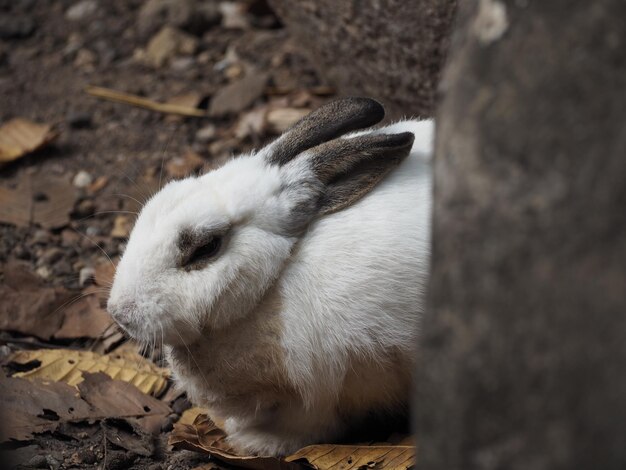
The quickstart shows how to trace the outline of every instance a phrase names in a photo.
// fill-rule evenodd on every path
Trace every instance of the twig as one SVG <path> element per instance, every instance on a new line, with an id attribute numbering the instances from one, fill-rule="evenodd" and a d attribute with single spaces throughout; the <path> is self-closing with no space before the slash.
<path id="1" fill-rule="evenodd" d="M 88 86 L 84 89 L 89 95 L 106 100 L 128 104 L 158 112 L 169 114 L 181 115 L 191 117 L 207 117 L 206 111 L 195 108 L 173 104 L 163 103 L 156 102 L 146 98 L 109 89 L 95 86 Z"/>

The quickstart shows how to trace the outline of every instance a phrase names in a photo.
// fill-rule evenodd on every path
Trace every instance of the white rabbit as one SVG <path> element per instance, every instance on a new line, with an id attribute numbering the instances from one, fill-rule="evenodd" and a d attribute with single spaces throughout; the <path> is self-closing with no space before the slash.
<path id="1" fill-rule="evenodd" d="M 118 266 L 108 305 L 109 311 L 130 335 L 142 341 L 163 341 L 175 378 L 194 403 L 208 408 L 216 422 L 222 423 L 232 445 L 240 451 L 268 455 L 283 455 L 309 444 L 338 438 L 349 425 L 371 413 L 405 411 L 410 392 L 413 357 L 429 264 L 431 185 L 429 157 L 432 151 L 433 121 L 404 121 L 382 128 L 344 135 L 377 124 L 385 115 L 382 106 L 371 99 L 351 98 L 330 102 L 297 123 L 279 139 L 256 153 L 243 155 L 206 174 L 169 183 L 145 205 L 133 229 L 126 250 Z"/>

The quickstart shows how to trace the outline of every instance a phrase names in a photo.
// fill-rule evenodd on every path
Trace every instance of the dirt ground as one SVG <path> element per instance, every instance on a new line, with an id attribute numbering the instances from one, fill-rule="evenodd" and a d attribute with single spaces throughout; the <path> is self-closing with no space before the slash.
<path id="1" fill-rule="evenodd" d="M 291 47 L 287 34 L 263 2 L 252 2 L 242 15 L 248 26 L 226 28 L 216 3 L 212 16 L 199 26 L 192 21 L 200 14 L 193 9 L 199 2 L 181 2 L 189 6 L 189 19 L 177 11 L 149 17 L 141 12 L 142 1 L 118 0 L 93 2 L 96 10 L 71 21 L 67 12 L 78 2 L 56 0 L 1 2 L 0 45 L 0 123 L 18 116 L 53 125 L 61 132 L 54 145 L 0 170 L 0 186 L 15 187 L 27 176 L 41 184 L 45 193 L 47 180 L 71 183 L 78 172 L 86 172 L 91 182 L 103 176 L 108 181 L 102 190 L 91 194 L 82 188 L 76 188 L 76 203 L 68 224 L 44 233 L 35 226 L 19 227 L 1 225 L 0 262 L 13 256 L 29 262 L 34 268 L 47 267 L 50 272 L 45 281 L 76 288 L 81 265 L 92 266 L 103 253 L 86 240 L 63 246 L 62 263 L 46 263 L 60 256 L 49 251 L 59 247 L 64 230 L 75 228 L 101 244 L 110 257 L 118 256 L 123 240 L 109 237 L 117 214 L 101 212 L 119 210 L 136 211 L 140 202 L 159 186 L 161 167 L 184 156 L 190 148 L 209 166 L 271 137 L 263 128 L 235 136 L 237 119 L 245 112 L 273 101 L 284 107 L 292 101 L 305 108 L 319 98 L 306 92 L 322 85 L 307 61 Z M 270 73 L 267 85 L 252 104 L 214 117 L 183 119 L 125 105 L 95 99 L 84 92 L 87 85 L 98 85 L 163 101 L 189 93 L 197 94 L 200 106 L 206 106 L 216 91 L 248 72 L 254 74 Z M 145 55 L 145 48 L 162 27 L 168 24 L 183 32 L 185 27 L 198 35 L 187 33 L 195 43 L 188 53 L 172 53 L 162 65 L 154 66 Z M 184 165 L 177 171 L 163 171 L 162 182 L 189 169 Z"/>
<path id="2" fill-rule="evenodd" d="M 106 354 L 121 344 L 93 331 L 92 314 L 102 319 L 107 283 L 97 279 L 120 254 L 139 205 L 166 181 L 218 165 L 234 153 L 246 151 L 273 137 L 299 116 L 327 99 L 334 93 L 315 73 L 310 63 L 293 47 L 285 30 L 264 1 L 223 2 L 150 0 L 0 0 L 0 125 L 18 117 L 49 126 L 58 136 L 52 143 L 0 167 L 0 357 L 4 363 L 3 376 L 16 372 L 5 363 L 15 351 L 52 348 L 89 349 Z M 114 440 L 119 433 L 133 434 L 115 419 L 62 424 L 54 430 L 4 444 L 5 455 L 24 468 L 104 468 L 175 469 L 194 468 L 209 458 L 201 454 L 170 450 L 165 442 L 171 424 L 189 404 L 183 397 L 170 396 L 172 412 L 160 433 L 140 449 Z M 96 86 L 209 111 L 210 117 L 181 117 L 99 99 L 86 93 L 86 86 Z M 84 322 L 71 325 L 66 299 L 74 299 L 99 285 L 97 305 L 89 304 Z"/>

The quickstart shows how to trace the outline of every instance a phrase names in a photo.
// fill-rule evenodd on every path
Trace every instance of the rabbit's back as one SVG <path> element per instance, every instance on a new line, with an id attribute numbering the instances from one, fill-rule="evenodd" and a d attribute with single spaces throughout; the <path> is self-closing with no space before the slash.
<path id="1" fill-rule="evenodd" d="M 330 400 L 347 393 L 349 401 L 367 408 L 369 402 L 385 399 L 389 402 L 401 399 L 410 382 L 410 357 L 416 341 L 419 318 L 423 309 L 424 293 L 429 264 L 431 181 L 429 157 L 432 126 L 430 122 L 409 122 L 397 123 L 389 132 L 408 130 L 414 132 L 417 138 L 410 156 L 372 191 L 352 207 L 325 217 L 313 224 L 296 249 L 278 284 L 282 299 L 283 347 L 287 355 L 286 368 L 293 382 L 297 384 L 306 401 L 315 402 Z M 368 381 L 369 387 L 359 386 Z"/>

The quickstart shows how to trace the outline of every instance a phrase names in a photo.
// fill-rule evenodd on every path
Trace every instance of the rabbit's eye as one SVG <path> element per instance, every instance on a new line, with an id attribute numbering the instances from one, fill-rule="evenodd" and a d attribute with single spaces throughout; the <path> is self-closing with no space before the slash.
<path id="1" fill-rule="evenodd" d="M 218 254 L 222 244 L 222 237 L 218 236 L 213 236 L 209 241 L 202 245 L 196 248 L 189 257 L 184 263 L 185 267 L 190 267 L 198 263 L 208 260 Z"/>

